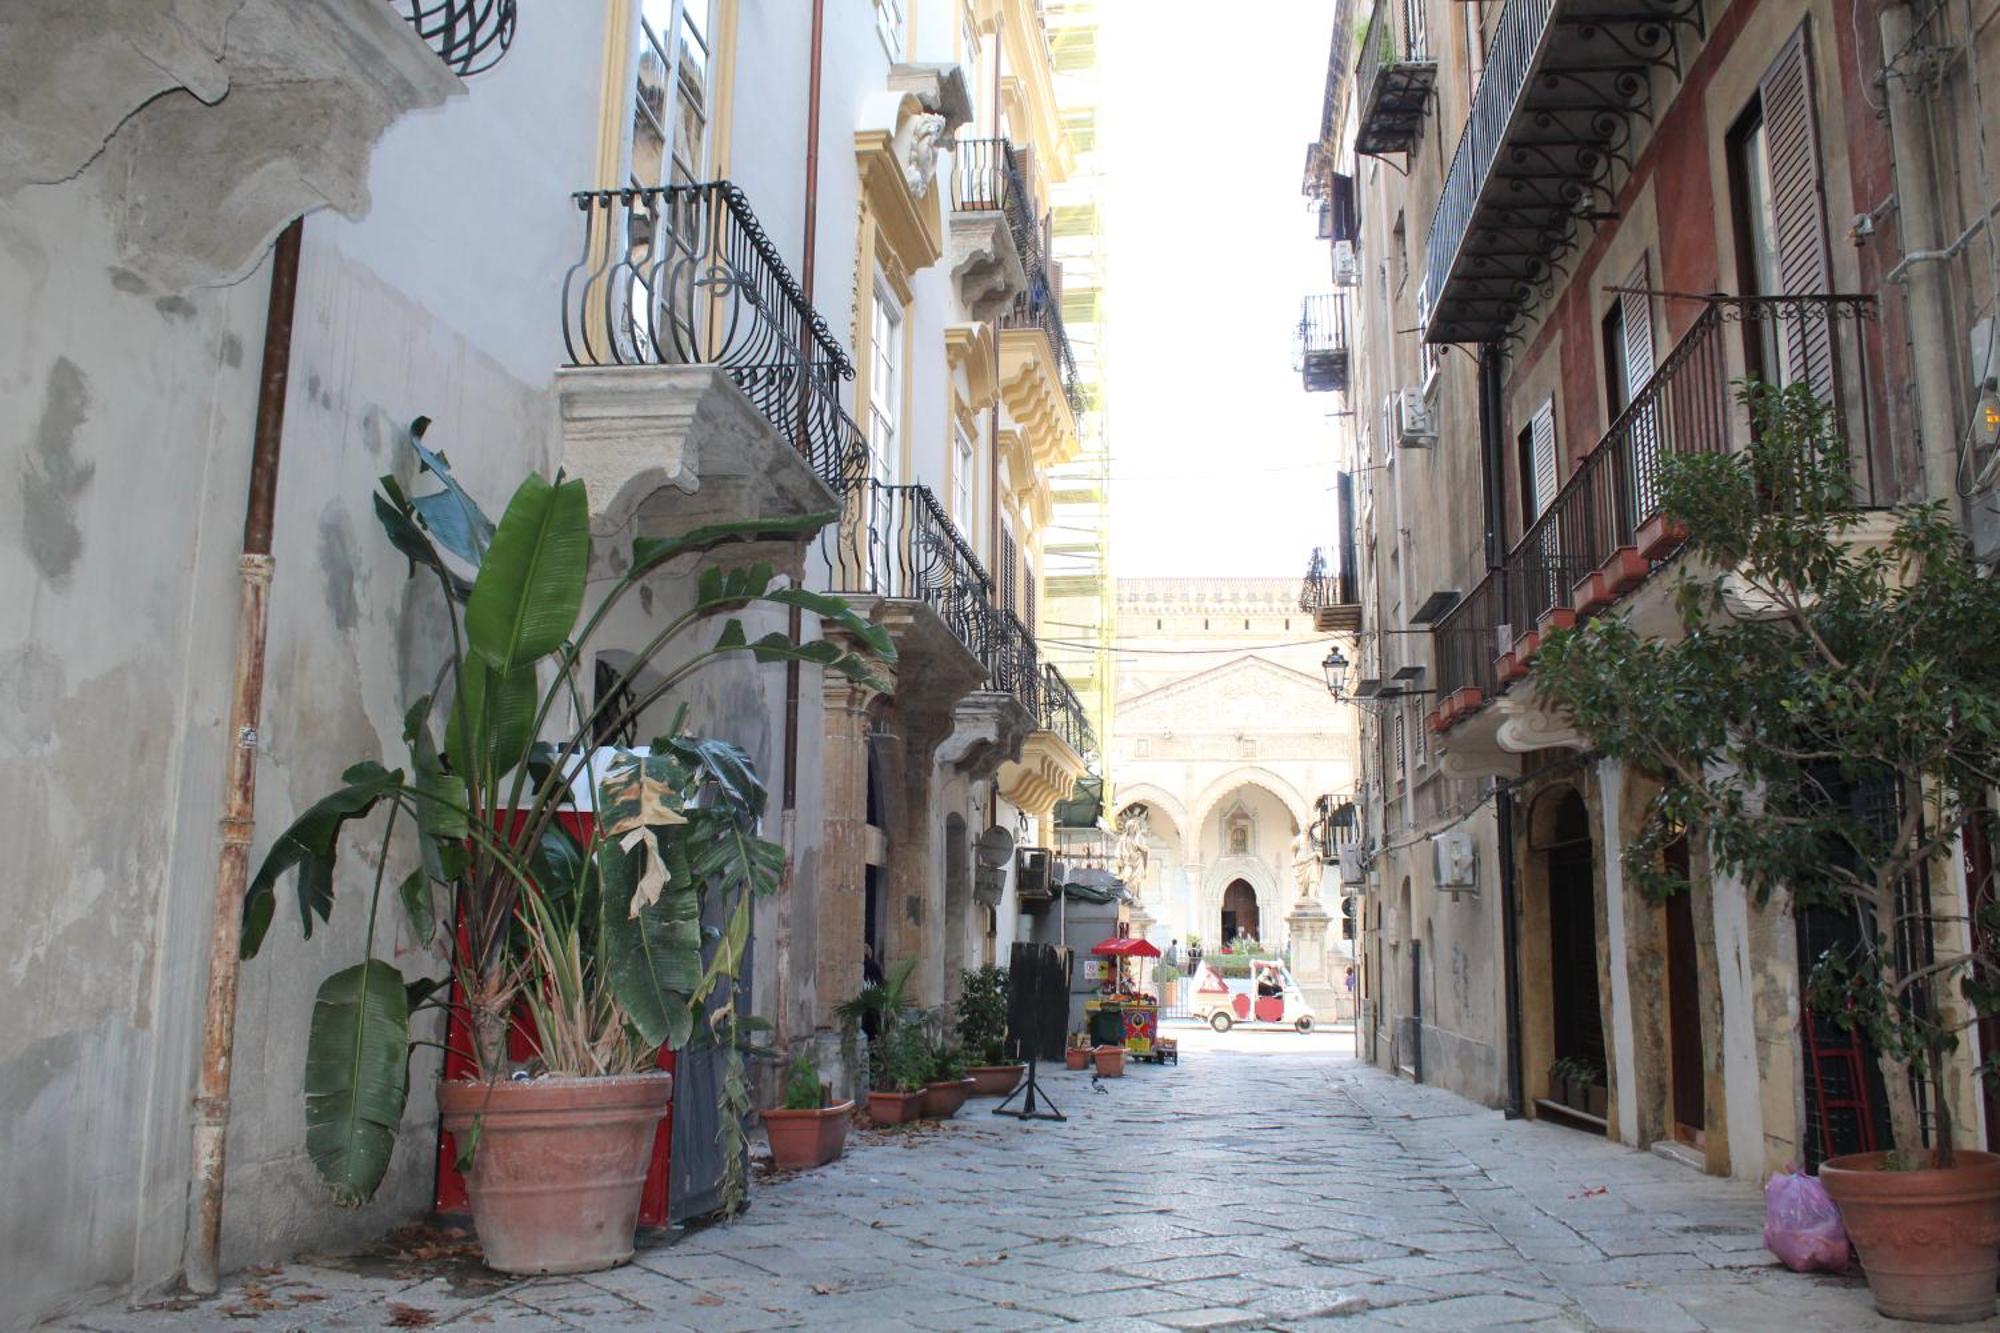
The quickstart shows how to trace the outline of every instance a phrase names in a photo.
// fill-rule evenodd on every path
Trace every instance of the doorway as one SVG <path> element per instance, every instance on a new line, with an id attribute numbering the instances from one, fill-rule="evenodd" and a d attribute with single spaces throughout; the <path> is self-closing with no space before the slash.
<path id="1" fill-rule="evenodd" d="M 1232 880 L 1225 890 L 1221 904 L 1221 939 L 1226 946 L 1232 946 L 1239 937 L 1261 938 L 1259 911 L 1254 889 L 1243 879 Z"/>
<path id="2" fill-rule="evenodd" d="M 1702 1149 L 1706 1144 L 1706 1063 L 1700 1021 L 1700 990 L 1687 837 L 1684 831 L 1664 848 L 1664 862 L 1685 887 L 1665 900 L 1667 998 L 1671 1095 L 1671 1135 L 1677 1141 Z"/>
<path id="3" fill-rule="evenodd" d="M 1591 1103 L 1599 1104 L 1608 1085 L 1606 1052 L 1600 1001 L 1593 854 L 1588 812 L 1580 795 L 1573 790 L 1565 792 L 1555 813 L 1553 833 L 1543 852 L 1547 867 L 1550 987 L 1553 1055 L 1592 1091 L 1584 1107 L 1576 1105 L 1573 1092 L 1567 1110 L 1602 1127 L 1604 1117 Z"/>

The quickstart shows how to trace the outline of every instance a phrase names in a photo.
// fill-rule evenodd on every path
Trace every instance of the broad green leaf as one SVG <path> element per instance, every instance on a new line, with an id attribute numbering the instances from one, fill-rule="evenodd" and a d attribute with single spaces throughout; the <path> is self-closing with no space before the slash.
<path id="1" fill-rule="evenodd" d="M 406 982 L 404 987 L 407 1013 L 413 1014 L 422 1006 L 431 1001 L 432 997 L 449 986 L 451 979 L 448 975 L 438 977 L 417 977 Z"/>
<path id="2" fill-rule="evenodd" d="M 754 820 L 765 808 L 767 792 L 748 754 L 740 747 L 725 740 L 678 735 L 668 739 L 666 743 L 671 752 L 681 756 L 701 776 L 715 783 L 719 794 L 737 817 Z"/>
<path id="3" fill-rule="evenodd" d="M 444 577 L 457 601 L 463 603 L 471 589 L 471 584 L 446 564 L 412 516 L 413 507 L 392 475 L 380 478 L 383 490 L 373 497 L 374 510 L 389 540 L 410 562 L 413 576 L 417 566 L 422 565 L 432 569 Z"/>
<path id="4" fill-rule="evenodd" d="M 497 675 L 481 658 L 467 658 L 463 663 L 463 693 L 455 700 L 446 731 L 447 752 L 455 769 L 462 773 L 496 775 L 511 771 L 521 763 L 532 742 L 534 719 L 540 699 L 535 670 L 531 663 L 506 676 Z"/>
<path id="5" fill-rule="evenodd" d="M 599 953 L 606 981 L 643 1040 L 676 1049 L 686 1042 L 693 1020 L 687 1001 L 702 973 L 699 921 L 699 895 L 684 858 L 669 858 L 670 880 L 658 901 L 632 917 L 630 906 L 640 873 L 638 853 L 627 853 L 615 842 L 602 842 L 596 854 L 601 880 L 599 899 Z M 674 840 L 647 838 L 644 855 L 661 855 L 662 841 L 671 848 Z"/>
<path id="6" fill-rule="evenodd" d="M 343 774 L 344 787 L 317 802 L 296 819 L 273 844 L 245 893 L 240 950 L 242 958 L 255 957 L 274 915 L 276 882 L 288 870 L 297 869 L 297 893 L 304 936 L 311 937 L 314 917 L 329 919 L 333 901 L 333 875 L 338 835 L 347 821 L 367 815 L 382 797 L 403 784 L 402 770 L 386 770 L 373 761 L 354 765 Z"/>
<path id="7" fill-rule="evenodd" d="M 482 564 L 464 615 L 470 649 L 503 675 L 528 667 L 564 644 L 575 625 L 584 594 L 590 550 L 588 503 L 581 480 L 553 483 L 531 473 L 514 493 Z"/>
<path id="8" fill-rule="evenodd" d="M 832 621 L 857 637 L 878 657 L 893 664 L 897 656 L 889 632 L 885 627 L 869 621 L 854 611 L 845 600 L 835 595 L 798 588 L 771 589 L 765 596 L 766 600 L 811 611 L 825 620 Z"/>
<path id="9" fill-rule="evenodd" d="M 436 929 L 436 914 L 430 875 L 425 868 L 420 867 L 404 878 L 399 885 L 397 892 L 414 934 L 421 945 L 430 945 Z"/>
<path id="10" fill-rule="evenodd" d="M 319 989 L 310 1024 L 304 1076 L 308 1154 L 340 1204 L 356 1207 L 372 1198 L 388 1167 L 407 1094 L 408 1002 L 403 976 L 387 962 L 372 959 L 329 976 Z"/>
<path id="11" fill-rule="evenodd" d="M 432 705 L 432 698 L 426 694 L 409 710 L 405 717 L 404 738 L 409 747 L 414 775 L 413 792 L 420 831 L 432 837 L 460 841 L 468 836 L 469 793 L 465 778 L 445 772 L 432 737 L 428 720 Z"/>
<path id="12" fill-rule="evenodd" d="M 494 524 L 456 479 L 442 453 L 433 453 L 421 442 L 430 424 L 429 417 L 419 417 L 412 421 L 408 441 L 424 469 L 436 477 L 445 489 L 429 495 L 412 497 L 411 504 L 426 526 L 450 552 L 476 569 L 480 567 L 495 534 Z"/>
<path id="13" fill-rule="evenodd" d="M 810 538 L 839 517 L 838 510 L 794 517 L 767 518 L 701 527 L 673 539 L 640 538 L 634 541 L 632 577 L 642 576 L 679 555 L 708 551 L 731 543 Z"/>

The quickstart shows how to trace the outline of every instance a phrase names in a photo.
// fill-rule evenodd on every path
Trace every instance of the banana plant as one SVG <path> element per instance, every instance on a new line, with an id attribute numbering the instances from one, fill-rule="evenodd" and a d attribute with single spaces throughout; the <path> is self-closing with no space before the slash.
<path id="1" fill-rule="evenodd" d="M 895 654 L 886 634 L 836 598 L 788 585 L 764 562 L 701 570 L 693 603 L 627 656 L 615 678 L 585 697 L 586 653 L 616 606 L 679 559 L 740 544 L 811 537 L 834 513 L 713 525 L 670 540 L 636 539 L 620 574 L 587 613 L 584 606 L 592 546 L 583 482 L 529 474 L 494 523 L 424 440 L 429 422 L 419 417 L 408 434 L 424 492 L 410 495 L 389 475 L 374 496 L 375 515 L 414 577 L 436 581 L 450 645 L 429 689 L 404 716 L 405 767 L 362 760 L 276 839 L 245 893 L 240 952 L 253 958 L 273 923 L 281 881 L 290 873 L 303 935 L 332 917 L 343 832 L 386 807 L 374 864 L 364 958 L 323 981 L 309 1024 L 304 1092 L 309 1156 L 341 1203 L 370 1199 L 385 1175 L 406 1101 L 412 1013 L 444 1002 L 439 978 L 409 976 L 375 953 L 392 852 L 415 838 L 415 864 L 393 887 L 416 938 L 447 953 L 470 1019 L 474 1065 L 483 1080 L 509 1077 L 508 1032 L 523 1011 L 532 1022 L 535 1072 L 593 1077 L 652 1068 L 660 1048 L 683 1045 L 699 1022 L 720 1033 L 734 1021 L 733 987 L 749 937 L 753 898 L 775 889 L 785 865 L 782 847 L 759 836 L 767 793 L 747 754 L 725 741 L 683 734 L 681 707 L 668 733 L 644 748 L 598 745 L 598 738 L 627 734 L 642 715 L 711 661 L 726 657 L 806 663 L 862 680 Z M 741 614 L 755 605 L 806 611 L 842 628 L 862 650 L 775 633 L 749 638 Z M 704 938 L 704 904 L 723 902 L 725 926 Z M 591 797 L 592 819 L 577 820 L 580 792 Z"/>

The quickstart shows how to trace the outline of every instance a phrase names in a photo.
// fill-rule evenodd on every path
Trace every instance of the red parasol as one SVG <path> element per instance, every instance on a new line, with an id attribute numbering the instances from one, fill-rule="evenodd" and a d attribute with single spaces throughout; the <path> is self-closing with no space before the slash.
<path id="1" fill-rule="evenodd" d="M 1161 956 L 1161 951 L 1143 938 L 1131 937 L 1124 938 L 1114 937 L 1105 940 L 1092 949 L 1092 954 L 1128 957 L 1142 957 L 1157 958 Z"/>

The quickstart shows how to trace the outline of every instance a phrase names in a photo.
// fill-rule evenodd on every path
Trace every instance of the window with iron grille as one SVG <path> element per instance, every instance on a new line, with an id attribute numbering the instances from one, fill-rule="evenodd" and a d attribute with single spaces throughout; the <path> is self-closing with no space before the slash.
<path id="1" fill-rule="evenodd" d="M 1019 615 L 1020 606 L 1017 597 L 1016 567 L 1018 562 L 1017 546 L 1011 530 L 1003 526 L 1001 534 L 1001 545 L 1000 574 L 1002 608 L 1007 611 Z"/>

